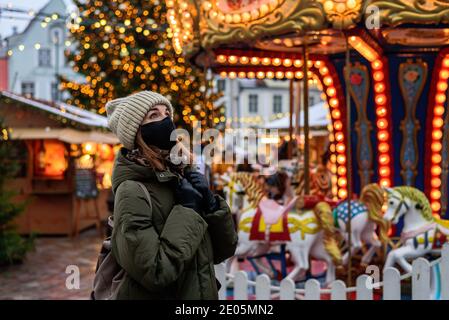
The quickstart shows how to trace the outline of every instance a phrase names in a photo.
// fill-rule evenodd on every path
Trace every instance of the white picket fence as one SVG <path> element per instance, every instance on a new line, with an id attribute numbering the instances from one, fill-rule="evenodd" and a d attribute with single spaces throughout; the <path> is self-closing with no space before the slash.
<path id="1" fill-rule="evenodd" d="M 234 300 L 249 300 L 249 287 L 255 288 L 255 300 L 270 300 L 274 299 L 287 300 L 301 299 L 308 300 L 320 300 L 323 294 L 330 294 L 330 300 L 346 300 L 348 293 L 355 292 L 357 300 L 373 300 L 373 289 L 382 288 L 382 296 L 384 300 L 401 300 L 401 281 L 411 277 L 412 285 L 411 300 L 427 300 L 432 299 L 431 276 L 432 268 L 439 267 L 440 277 L 439 286 L 440 300 L 449 300 L 449 244 L 445 244 L 441 252 L 441 257 L 431 263 L 423 258 L 419 258 L 413 261 L 412 266 L 412 272 L 401 276 L 399 271 L 395 268 L 387 268 L 383 273 L 383 281 L 376 283 L 372 282 L 373 278 L 368 275 L 362 275 L 357 278 L 356 286 L 347 288 L 345 283 L 341 280 L 337 280 L 332 283 L 329 288 L 322 288 L 319 282 L 314 279 L 307 280 L 303 289 L 299 289 L 295 288 L 295 283 L 289 279 L 285 279 L 281 281 L 280 286 L 273 286 L 268 276 L 264 274 L 257 276 L 255 281 L 249 281 L 246 271 L 240 271 L 232 275 L 226 273 L 224 264 L 215 265 L 216 276 L 222 286 L 219 292 L 219 298 L 225 301 L 227 288 L 232 281 L 233 285 L 234 295 Z"/>

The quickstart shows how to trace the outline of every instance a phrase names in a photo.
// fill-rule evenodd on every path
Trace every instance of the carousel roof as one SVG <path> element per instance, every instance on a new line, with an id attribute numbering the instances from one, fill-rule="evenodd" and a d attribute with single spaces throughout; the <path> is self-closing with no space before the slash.
<path id="1" fill-rule="evenodd" d="M 175 49 L 179 52 L 183 52 L 198 64 L 212 67 L 216 65 L 215 57 L 209 53 L 218 49 L 240 49 L 266 52 L 270 51 L 283 54 L 294 53 L 301 54 L 306 41 L 310 54 L 325 55 L 344 52 L 346 48 L 346 39 L 356 32 L 357 38 L 353 38 L 354 46 L 374 39 L 383 48 L 398 46 L 411 47 L 437 47 L 449 44 L 449 3 L 445 1 L 421 0 L 397 0 L 393 1 L 379 0 L 219 0 L 200 1 L 196 0 L 166 0 L 171 33 Z"/>

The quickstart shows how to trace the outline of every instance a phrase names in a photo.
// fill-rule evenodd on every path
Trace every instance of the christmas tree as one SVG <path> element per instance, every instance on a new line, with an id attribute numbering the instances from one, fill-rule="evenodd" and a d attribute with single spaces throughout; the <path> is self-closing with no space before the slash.
<path id="1" fill-rule="evenodd" d="M 158 92 L 170 99 L 175 109 L 175 123 L 185 127 L 193 121 L 201 121 L 202 128 L 217 126 L 225 121 L 223 107 L 214 107 L 214 102 L 222 95 L 211 90 L 212 80 L 207 78 L 204 70 L 197 69 L 186 61 L 184 57 L 176 53 L 172 44 L 173 35 L 166 18 L 166 8 L 163 0 L 112 0 L 104 1 L 96 0 L 76 1 L 80 14 L 77 23 L 71 26 L 71 37 L 76 49 L 67 53 L 74 70 L 85 76 L 86 83 L 75 83 L 62 78 L 62 89 L 68 91 L 71 96 L 68 103 L 104 114 L 106 102 L 117 97 L 122 97 L 141 90 L 150 90 Z"/>
<path id="2" fill-rule="evenodd" d="M 25 208 L 27 202 L 17 203 L 11 201 L 16 194 L 13 190 L 7 190 L 5 186 L 8 179 L 13 178 L 18 169 L 17 164 L 8 157 L 12 154 L 11 150 L 12 146 L 8 139 L 8 131 L 3 125 L 2 119 L 0 119 L 0 266 L 20 262 L 24 259 L 26 252 L 32 248 L 33 244 L 33 237 L 26 239 L 22 238 L 16 231 L 11 223 Z"/>

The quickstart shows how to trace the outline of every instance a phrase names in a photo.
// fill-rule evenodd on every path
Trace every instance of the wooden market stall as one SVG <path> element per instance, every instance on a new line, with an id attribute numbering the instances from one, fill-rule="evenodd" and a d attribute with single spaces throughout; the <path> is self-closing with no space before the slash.
<path id="1" fill-rule="evenodd" d="M 104 130 L 107 125 L 106 118 L 91 112 L 61 103 L 50 103 L 27 98 L 5 91 L 0 91 L 0 116 L 3 120 L 3 124 L 9 131 L 10 142 L 13 146 L 13 152 L 10 156 L 10 160 L 19 162 L 20 169 L 16 176 L 9 184 L 10 188 L 18 192 L 17 201 L 30 201 L 25 211 L 15 222 L 21 234 L 33 233 L 49 235 L 70 235 L 105 220 L 108 214 L 106 200 L 110 192 L 111 182 L 111 175 L 115 152 L 118 147 L 118 139 L 111 133 Z"/>

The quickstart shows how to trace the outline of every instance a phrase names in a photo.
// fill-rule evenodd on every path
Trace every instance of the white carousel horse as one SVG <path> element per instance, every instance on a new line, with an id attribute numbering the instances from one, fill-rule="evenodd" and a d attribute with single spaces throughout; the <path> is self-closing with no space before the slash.
<path id="1" fill-rule="evenodd" d="M 309 257 L 327 262 L 326 283 L 332 282 L 335 278 L 335 266 L 341 264 L 341 254 L 335 237 L 336 233 L 332 218 L 332 210 L 327 203 L 321 202 L 316 205 L 313 210 L 303 210 L 299 212 L 293 212 L 287 209 L 296 205 L 296 198 L 292 205 L 284 207 L 278 205 L 283 214 L 278 213 L 279 219 L 270 220 L 269 215 L 261 214 L 259 224 L 255 224 L 255 217 L 258 212 L 257 208 L 261 202 L 272 201 L 265 198 L 263 187 L 258 184 L 254 176 L 249 173 L 241 173 L 231 174 L 232 183 L 240 185 L 239 189 L 244 191 L 242 210 L 239 217 L 238 230 L 239 242 L 235 253 L 235 257 L 246 257 L 255 256 L 267 253 L 270 249 L 281 244 L 285 244 L 296 267 L 286 276 L 294 281 L 301 279 L 309 268 Z M 271 235 L 280 231 L 288 233 L 290 240 L 271 240 Z M 263 239 L 251 240 L 251 234 L 252 230 L 258 230 L 263 235 Z M 283 225 L 285 218 L 288 225 Z"/>
<path id="2" fill-rule="evenodd" d="M 365 265 L 369 264 L 377 250 L 389 242 L 388 233 L 390 226 L 389 222 L 383 219 L 382 214 L 382 207 L 384 203 L 384 190 L 378 185 L 374 183 L 365 186 L 362 191 L 359 200 L 351 200 L 351 254 L 353 255 L 362 249 L 363 244 L 370 246 L 362 258 L 361 263 Z M 334 209 L 333 213 L 335 225 L 347 241 L 348 237 L 347 229 L 348 215 L 348 202 L 344 201 Z M 343 264 L 347 264 L 349 255 L 349 250 L 343 255 Z M 378 226 L 379 228 L 379 236 L 375 233 Z"/>
<path id="3" fill-rule="evenodd" d="M 407 261 L 426 255 L 432 251 L 436 231 L 438 230 L 444 234 L 449 235 L 449 220 L 442 220 L 433 216 L 429 201 L 423 192 L 415 188 L 406 186 L 400 186 L 392 188 L 385 188 L 388 196 L 388 207 L 384 215 L 384 219 L 391 221 L 394 225 L 398 223 L 401 217 L 404 217 L 404 224 L 400 241 L 402 245 L 398 248 L 392 250 L 388 253 L 384 268 L 393 267 L 397 262 L 408 274 L 412 269 L 412 265 Z"/>

